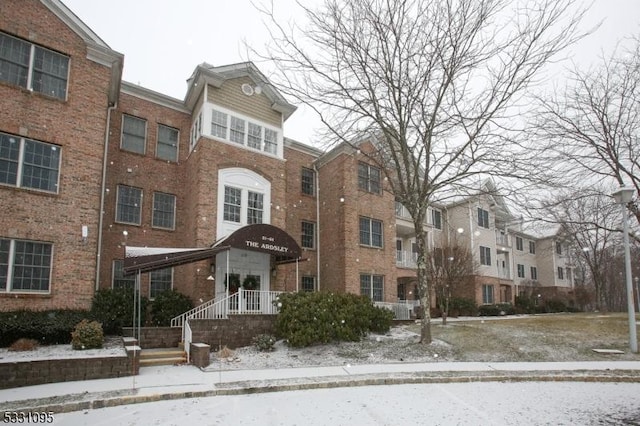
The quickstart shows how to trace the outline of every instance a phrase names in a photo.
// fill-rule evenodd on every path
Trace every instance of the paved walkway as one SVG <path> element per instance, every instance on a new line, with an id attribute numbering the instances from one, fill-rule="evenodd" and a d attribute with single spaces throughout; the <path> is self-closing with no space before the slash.
<path id="1" fill-rule="evenodd" d="M 109 379 L 56 383 L 0 390 L 0 411 L 24 410 L 52 411 L 56 413 L 75 411 L 119 405 L 172 399 L 250 393 L 371 385 L 383 385 L 417 383 L 472 382 L 483 381 L 585 381 L 640 382 L 640 361 L 612 361 L 608 362 L 553 362 L 515 363 L 451 362 L 380 364 L 322 367 L 315 367 L 257 370 L 217 370 L 210 367 L 204 370 L 189 365 L 142 367 L 138 376 Z"/>

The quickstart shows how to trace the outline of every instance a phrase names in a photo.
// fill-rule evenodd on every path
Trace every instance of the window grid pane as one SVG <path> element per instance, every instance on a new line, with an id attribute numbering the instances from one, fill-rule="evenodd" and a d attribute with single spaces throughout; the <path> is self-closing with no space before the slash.
<path id="1" fill-rule="evenodd" d="M 224 211 L 224 220 L 229 221 L 240 223 L 241 207 L 241 190 L 237 188 L 229 187 L 225 186 Z"/>
<path id="2" fill-rule="evenodd" d="M 248 138 L 247 145 L 252 148 L 260 150 L 262 141 L 262 127 L 253 123 L 249 122 L 248 125 Z"/>
<path id="3" fill-rule="evenodd" d="M 135 289 L 135 275 L 124 276 L 123 265 L 123 260 L 114 260 L 113 267 L 113 288 L 116 289 L 120 288 L 129 289 Z"/>
<path id="4" fill-rule="evenodd" d="M 0 33 L 0 80 L 26 88 L 28 79 L 31 44 L 25 41 Z"/>
<path id="5" fill-rule="evenodd" d="M 306 222 L 302 221 L 302 227 L 301 246 L 305 248 L 309 248 L 311 249 L 315 248 L 315 224 L 311 222 Z"/>
<path id="6" fill-rule="evenodd" d="M 156 153 L 156 157 L 164 160 L 176 162 L 177 160 L 179 133 L 177 129 L 172 128 L 162 125 L 158 125 L 158 140 Z"/>
<path id="7" fill-rule="evenodd" d="M 302 291 L 307 292 L 314 292 L 315 290 L 315 277 L 313 276 L 303 276 L 302 279 L 301 288 L 302 286 Z"/>
<path id="8" fill-rule="evenodd" d="M 383 281 L 383 276 L 374 275 L 372 278 L 372 297 L 371 297 L 373 301 L 383 301 L 383 285 L 384 279 Z"/>
<path id="9" fill-rule="evenodd" d="M 145 154 L 146 124 L 146 120 L 141 119 L 131 116 L 123 115 L 123 123 L 121 147 L 125 150 L 141 154 Z"/>
<path id="10" fill-rule="evenodd" d="M 360 244 L 366 245 L 370 245 L 371 243 L 370 220 L 366 218 L 360 218 Z"/>
<path id="11" fill-rule="evenodd" d="M 17 184 L 17 178 L 19 157 L 20 145 L 20 139 L 11 135 L 0 133 L 0 183 L 15 185 Z"/>
<path id="12" fill-rule="evenodd" d="M 51 264 L 52 245 L 48 243 L 41 243 L 26 241 L 16 241 L 13 265 L 12 283 L 11 290 L 32 291 L 48 291 L 49 287 Z"/>
<path id="13" fill-rule="evenodd" d="M 164 269 L 158 270 L 150 272 L 150 298 L 153 299 L 163 292 L 167 291 L 172 289 L 172 268 L 166 268 Z"/>
<path id="14" fill-rule="evenodd" d="M 118 188 L 118 200 L 116 208 L 116 221 L 121 223 L 140 224 L 141 220 L 142 189 L 119 185 Z"/>
<path id="15" fill-rule="evenodd" d="M 60 156 L 60 149 L 56 146 L 29 140 L 25 140 L 24 147 L 24 156 L 22 178 L 22 186 L 24 187 L 43 190 L 57 193 Z"/>
<path id="16" fill-rule="evenodd" d="M 371 298 L 371 275 L 366 275 L 362 274 L 364 275 L 360 275 L 360 294 Z"/>
<path id="17" fill-rule="evenodd" d="M 371 245 L 377 247 L 381 247 L 383 246 L 382 241 L 383 241 L 382 230 L 382 222 L 374 220 L 372 220 L 371 223 L 371 234 L 372 238 Z"/>
<path id="18" fill-rule="evenodd" d="M 169 194 L 156 192 L 154 194 L 153 217 L 152 222 L 154 227 L 158 227 L 168 229 L 174 229 L 175 225 L 175 206 L 176 196 Z"/>
<path id="19" fill-rule="evenodd" d="M 227 114 L 216 110 L 212 110 L 212 118 L 211 129 L 212 135 L 218 137 L 226 139 L 227 137 Z"/>
<path id="20" fill-rule="evenodd" d="M 245 128 L 245 121 L 237 117 L 231 116 L 230 139 L 233 142 L 244 144 Z"/>
<path id="21" fill-rule="evenodd" d="M 302 168 L 301 181 L 301 190 L 303 194 L 311 195 L 315 195 L 315 174 L 313 170 L 305 168 Z"/>
<path id="22" fill-rule="evenodd" d="M 265 135 L 264 138 L 264 151 L 273 154 L 277 154 L 277 139 L 278 133 L 273 130 L 264 128 Z"/>
<path id="23" fill-rule="evenodd" d="M 248 194 L 247 224 L 257 224 L 262 223 L 263 213 L 263 194 L 249 191 Z"/>
<path id="24" fill-rule="evenodd" d="M 11 240 L 5 239 L 0 239 L 0 290 L 6 290 L 7 286 L 9 263 L 10 248 Z"/>
<path id="25" fill-rule="evenodd" d="M 60 99 L 66 99 L 66 92 L 68 71 L 69 59 L 61 54 L 36 46 L 35 51 L 33 78 L 32 86 L 34 90 L 47 95 L 56 97 Z"/>

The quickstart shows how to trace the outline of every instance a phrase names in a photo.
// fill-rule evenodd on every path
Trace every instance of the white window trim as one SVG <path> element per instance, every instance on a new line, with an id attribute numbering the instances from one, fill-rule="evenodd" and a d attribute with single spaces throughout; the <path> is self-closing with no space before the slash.
<path id="1" fill-rule="evenodd" d="M 161 161 L 168 161 L 172 163 L 177 163 L 179 159 L 180 134 L 180 129 L 172 126 L 166 125 L 161 123 L 157 123 L 156 140 L 156 147 L 155 158 Z M 176 156 L 175 160 L 168 160 L 158 157 L 159 136 L 161 127 L 163 127 L 177 131 L 176 152 Z"/>
<path id="2" fill-rule="evenodd" d="M 170 230 L 175 230 L 177 201 L 177 195 L 169 193 L 160 191 L 153 191 L 152 210 L 151 225 L 153 229 Z M 155 213 L 156 212 L 155 207 L 156 194 L 160 194 L 173 196 L 173 221 L 171 227 L 166 227 L 154 225 Z"/>
<path id="3" fill-rule="evenodd" d="M 2 238 L 10 241 L 8 258 L 7 279 L 5 290 L 0 290 L 0 294 L 4 293 L 7 294 L 40 294 L 44 295 L 51 294 L 52 280 L 54 264 L 55 248 L 53 243 L 45 241 L 40 241 L 17 238 Z M 25 241 L 43 244 L 49 244 L 51 247 L 51 263 L 49 266 L 49 281 L 48 290 L 44 291 L 40 290 L 13 290 L 12 286 L 13 282 L 13 269 L 15 265 L 15 245 L 16 241 Z"/>
<path id="4" fill-rule="evenodd" d="M 270 157 L 284 159 L 283 128 L 274 126 L 263 121 L 257 119 L 226 108 L 219 105 L 207 102 L 203 105 L 202 112 L 203 117 L 202 122 L 202 130 L 201 137 L 217 141 L 239 148 L 245 149 L 252 152 L 257 152 Z M 227 133 L 226 138 L 221 138 L 217 136 L 213 136 L 211 132 L 211 119 L 213 109 L 227 114 Z M 232 116 L 245 121 L 244 141 L 242 144 L 231 141 L 230 137 L 231 121 Z M 247 142 L 248 126 L 249 122 L 262 127 L 262 140 L 260 149 L 250 147 Z M 264 129 L 269 129 L 277 133 L 277 142 L 276 153 L 274 154 L 264 150 L 264 141 L 265 133 Z M 192 147 L 192 150 L 195 146 L 195 141 Z"/>
<path id="5" fill-rule="evenodd" d="M 148 134 L 148 120 L 131 114 L 123 113 L 121 122 L 120 143 L 120 149 L 123 151 L 134 154 L 142 155 L 146 155 L 146 151 Z M 144 139 L 143 146 L 143 152 L 141 153 L 123 147 L 124 139 L 124 122 L 126 117 L 129 117 L 138 120 L 144 121 L 145 125 Z"/>
<path id="6" fill-rule="evenodd" d="M 152 272 L 148 272 L 149 286 L 149 300 L 155 300 L 155 297 L 152 297 L 151 293 L 152 287 L 152 281 L 151 276 Z M 169 290 L 173 290 L 174 286 L 174 273 L 175 269 L 172 267 L 170 267 L 171 271 L 171 277 L 170 286 Z"/>
<path id="7" fill-rule="evenodd" d="M 114 221 L 117 223 L 140 226 L 142 223 L 142 216 L 143 214 L 142 209 L 144 197 L 144 193 L 143 189 L 138 187 L 127 185 L 122 184 L 118 184 L 116 187 L 115 216 Z M 130 222 L 120 221 L 118 218 L 118 209 L 120 189 L 121 187 L 125 187 L 132 188 L 140 190 L 140 209 L 139 222 Z"/>
<path id="8" fill-rule="evenodd" d="M 229 168 L 219 170 L 218 175 L 217 202 L 217 240 L 246 225 L 247 225 L 248 197 L 249 191 L 263 194 L 263 214 L 262 223 L 269 224 L 271 217 L 271 183 L 260 175 L 248 169 L 240 168 Z M 225 186 L 233 187 L 241 190 L 241 200 L 240 223 L 224 220 L 224 190 Z"/>

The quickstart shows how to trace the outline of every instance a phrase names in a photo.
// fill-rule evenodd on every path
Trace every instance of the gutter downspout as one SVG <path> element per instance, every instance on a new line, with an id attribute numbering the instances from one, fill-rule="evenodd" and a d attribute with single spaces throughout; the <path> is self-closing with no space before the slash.
<path id="1" fill-rule="evenodd" d="M 317 291 L 320 291 L 320 279 L 321 275 L 320 262 L 320 254 L 321 250 L 320 239 L 320 198 L 319 177 L 319 173 L 316 162 L 314 160 L 313 165 L 313 169 L 315 174 L 316 192 L 316 229 L 317 233 L 316 244 L 316 257 Z"/>
<path id="2" fill-rule="evenodd" d="M 109 138 L 111 113 L 117 106 L 116 102 L 107 107 L 107 112 L 106 127 L 105 132 L 103 157 L 102 178 L 101 187 L 99 216 L 96 261 L 95 290 L 99 290 L 99 283 L 101 268 L 102 239 L 103 233 L 103 223 L 106 185 L 106 177 L 108 156 Z"/>

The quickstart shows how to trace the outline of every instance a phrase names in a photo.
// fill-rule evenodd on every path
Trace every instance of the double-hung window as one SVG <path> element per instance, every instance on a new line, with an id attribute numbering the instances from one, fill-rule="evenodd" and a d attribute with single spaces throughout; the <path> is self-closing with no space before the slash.
<path id="1" fill-rule="evenodd" d="M 517 274 L 518 278 L 525 278 L 525 266 L 521 264 L 517 264 Z"/>
<path id="2" fill-rule="evenodd" d="M 315 194 L 315 174 L 314 170 L 302 167 L 301 176 L 301 190 L 303 194 L 314 196 Z"/>
<path id="3" fill-rule="evenodd" d="M 230 136 L 230 140 L 240 144 L 244 144 L 245 134 L 245 120 L 238 118 L 234 116 L 231 116 Z"/>
<path id="4" fill-rule="evenodd" d="M 123 115 L 122 128 L 121 148 L 124 150 L 141 154 L 145 154 L 146 142 L 146 120 L 128 115 Z"/>
<path id="5" fill-rule="evenodd" d="M 242 190 L 238 188 L 227 186 L 225 186 L 224 203 L 224 220 L 234 222 L 240 223 L 241 217 L 241 194 Z"/>
<path id="6" fill-rule="evenodd" d="M 379 275 L 360 274 L 360 291 L 361 295 L 367 296 L 373 301 L 383 301 L 384 287 L 384 276 Z"/>
<path id="7" fill-rule="evenodd" d="M 302 276 L 301 279 L 301 288 L 303 292 L 314 292 L 316 288 L 315 281 L 315 276 Z"/>
<path id="8" fill-rule="evenodd" d="M 179 130 L 160 124 L 158 126 L 156 158 L 173 162 L 177 162 L 178 158 L 178 150 Z"/>
<path id="9" fill-rule="evenodd" d="M 55 145 L 19 137 L 4 133 L 0 133 L 0 183 L 18 187 L 33 189 L 56 193 L 58 192 L 61 148 Z"/>
<path id="10" fill-rule="evenodd" d="M 262 127 L 256 124 L 249 122 L 248 125 L 248 132 L 247 145 L 252 148 L 260 150 L 262 141 Z"/>
<path id="11" fill-rule="evenodd" d="M 537 267 L 532 266 L 530 267 L 531 279 L 533 280 L 537 280 L 538 276 L 537 275 Z"/>
<path id="12" fill-rule="evenodd" d="M 380 193 L 381 183 L 381 172 L 379 168 L 368 164 L 363 162 L 358 162 L 358 185 L 359 189 L 369 192 L 374 193 Z"/>
<path id="13" fill-rule="evenodd" d="M 519 251 L 523 251 L 523 239 L 520 237 L 516 236 L 516 249 Z"/>
<path id="14" fill-rule="evenodd" d="M 0 80 L 62 100 L 66 99 L 68 87 L 69 57 L 21 39 L 0 32 Z"/>
<path id="15" fill-rule="evenodd" d="M 482 296 L 483 304 L 493 304 L 494 302 L 494 286 L 492 285 L 482 285 Z"/>
<path id="16" fill-rule="evenodd" d="M 48 293 L 50 289 L 50 285 L 52 265 L 53 247 L 51 243 L 43 242 L 0 238 L 0 292 L 15 292 Z"/>
<path id="17" fill-rule="evenodd" d="M 277 154 L 277 141 L 278 135 L 277 131 L 265 128 L 264 131 L 264 151 L 271 154 Z"/>
<path id="18" fill-rule="evenodd" d="M 112 283 L 112 288 L 117 289 L 135 289 L 135 274 L 131 274 L 126 276 L 124 274 L 124 260 L 113 260 Z"/>
<path id="19" fill-rule="evenodd" d="M 481 265 L 490 266 L 491 266 L 491 251 L 490 247 L 480 246 L 480 261 Z"/>
<path id="20" fill-rule="evenodd" d="M 129 224 L 140 225 L 141 221 L 142 189 L 123 185 L 118 185 L 117 190 L 116 222 Z"/>
<path id="21" fill-rule="evenodd" d="M 247 224 L 259 224 L 263 222 L 263 215 L 264 205 L 263 207 L 264 194 L 256 192 L 248 191 L 248 197 L 247 220 Z"/>
<path id="22" fill-rule="evenodd" d="M 221 111 L 213 110 L 212 112 L 212 116 L 211 131 L 212 135 L 218 137 L 226 139 L 227 137 L 227 114 Z"/>
<path id="23" fill-rule="evenodd" d="M 164 292 L 172 289 L 173 275 L 173 268 L 165 268 L 163 269 L 157 270 L 149 272 L 150 284 L 150 293 L 149 295 L 150 299 L 154 299 L 158 295 Z"/>
<path id="24" fill-rule="evenodd" d="M 359 221 L 360 239 L 360 244 L 373 247 L 383 247 L 383 231 L 382 222 L 371 218 L 361 217 Z"/>
<path id="25" fill-rule="evenodd" d="M 153 227 L 173 230 L 175 226 L 176 195 L 158 192 L 154 192 L 153 197 L 153 206 L 152 223 Z"/>
<path id="26" fill-rule="evenodd" d="M 536 253 L 536 249 L 535 242 L 533 241 L 529 241 L 529 252 L 530 254 L 534 254 Z"/>
<path id="27" fill-rule="evenodd" d="M 479 207 L 478 207 L 477 211 L 478 219 L 478 226 L 488 229 L 490 227 L 489 224 L 489 212 Z"/>
<path id="28" fill-rule="evenodd" d="M 314 249 L 315 247 L 315 223 L 312 222 L 302 221 L 301 226 L 301 247 L 305 248 Z"/>
<path id="29" fill-rule="evenodd" d="M 442 216 L 441 211 L 433 209 L 431 210 L 432 222 L 434 228 L 438 229 L 442 229 Z"/>
<path id="30" fill-rule="evenodd" d="M 563 280 L 564 278 L 564 268 L 562 267 L 557 267 L 557 276 L 559 280 Z"/>

